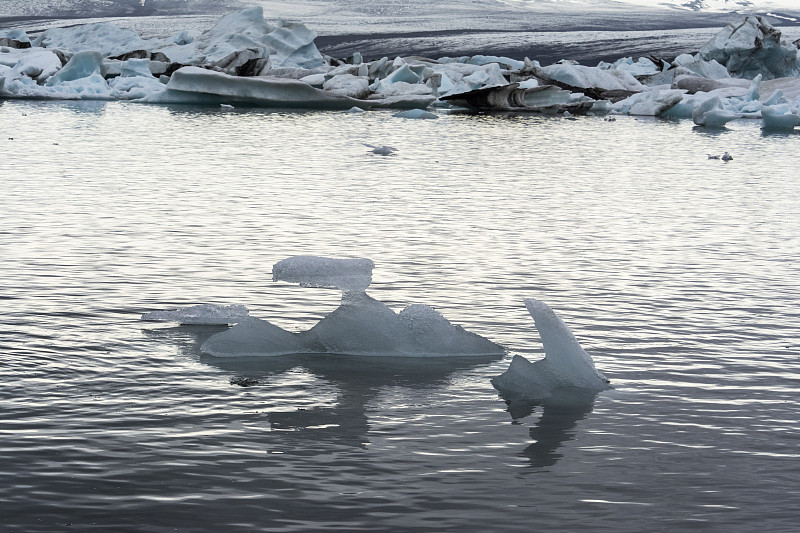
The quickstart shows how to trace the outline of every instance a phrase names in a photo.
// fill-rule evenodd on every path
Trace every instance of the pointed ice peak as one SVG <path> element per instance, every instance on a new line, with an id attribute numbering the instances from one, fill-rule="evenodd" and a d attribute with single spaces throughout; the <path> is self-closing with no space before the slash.
<path id="1" fill-rule="evenodd" d="M 602 384 L 601 388 L 605 388 L 605 384 L 609 381 L 603 374 L 596 369 L 593 361 L 581 346 L 569 328 L 553 310 L 543 302 L 529 297 L 525 302 L 526 307 L 534 320 L 536 327 L 539 332 L 545 352 L 545 357 L 561 377 L 566 377 L 572 386 L 592 388 Z"/>

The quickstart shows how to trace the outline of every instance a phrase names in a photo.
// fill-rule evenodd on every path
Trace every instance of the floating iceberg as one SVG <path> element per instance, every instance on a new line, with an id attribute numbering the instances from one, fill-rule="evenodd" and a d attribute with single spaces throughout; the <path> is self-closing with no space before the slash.
<path id="1" fill-rule="evenodd" d="M 143 101 L 154 103 L 213 103 L 236 102 L 267 107 L 279 107 L 344 110 L 354 107 L 369 107 L 369 103 L 326 91 L 322 91 L 302 82 L 290 79 L 270 77 L 239 77 L 197 67 L 182 67 L 172 75 L 165 88 L 160 92 L 149 95 Z"/>
<path id="2" fill-rule="evenodd" d="M 236 323 L 249 316 L 249 311 L 245 306 L 236 304 L 225 306 L 210 304 L 200 304 L 179 309 L 163 311 L 153 311 L 145 313 L 140 318 L 145 321 L 176 322 L 183 324 L 216 325 L 224 325 Z"/>
<path id="3" fill-rule="evenodd" d="M 419 304 L 408 307 L 398 314 L 385 305 L 362 292 L 345 295 L 340 306 L 308 331 L 300 334 L 304 344 L 312 352 L 333 353 L 353 355 L 429 357 L 434 356 L 498 356 L 504 354 L 504 349 L 491 341 L 452 324 L 433 308 Z"/>
<path id="4" fill-rule="evenodd" d="M 202 352 L 218 357 L 276 356 L 295 353 L 409 357 L 478 356 L 502 356 L 505 352 L 503 347 L 451 323 L 433 308 L 425 305 L 412 305 L 397 313 L 384 304 L 366 294 L 365 289 L 370 285 L 374 263 L 368 259 L 341 259 L 311 256 L 295 256 L 278 262 L 273 267 L 273 280 L 297 283 L 305 287 L 337 288 L 342 291 L 341 305 L 306 332 L 292 333 L 268 322 L 248 315 L 247 310 L 241 306 L 222 307 L 203 305 L 171 311 L 155 311 L 142 316 L 143 320 L 174 321 L 189 324 L 217 324 L 238 323 L 233 328 L 213 335 L 200 346 Z"/>
<path id="5" fill-rule="evenodd" d="M 766 131 L 784 132 L 789 131 L 793 131 L 795 127 L 800 126 L 800 111 L 793 112 L 791 108 L 786 104 L 766 106 L 762 107 L 762 129 Z"/>
<path id="6" fill-rule="evenodd" d="M 533 318 L 545 349 L 545 358 L 533 363 L 518 355 L 514 356 L 507 371 L 491 380 L 494 387 L 507 396 L 532 400 L 539 400 L 549 398 L 560 389 L 573 388 L 597 392 L 610 388 L 609 380 L 596 368 L 591 358 L 583 349 L 565 323 L 544 303 L 535 299 L 525 299 L 526 307 Z"/>
<path id="7" fill-rule="evenodd" d="M 727 123 L 737 118 L 738 115 L 724 108 L 723 99 L 717 96 L 706 100 L 693 111 L 692 116 L 693 121 L 696 125 L 711 128 L 722 128 Z"/>

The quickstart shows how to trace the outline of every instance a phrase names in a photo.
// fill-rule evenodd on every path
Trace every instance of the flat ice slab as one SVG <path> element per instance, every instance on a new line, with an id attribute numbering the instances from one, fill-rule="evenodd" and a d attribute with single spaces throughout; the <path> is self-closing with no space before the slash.
<path id="1" fill-rule="evenodd" d="M 280 261 L 273 266 L 273 281 L 283 281 L 297 283 L 304 287 L 337 288 L 344 292 L 363 291 L 369 286 L 372 280 L 373 261 L 365 258 L 343 259 L 312 256 L 295 256 Z"/>
<path id="2" fill-rule="evenodd" d="M 182 324 L 215 325 L 224 325 L 236 323 L 248 316 L 249 312 L 245 306 L 236 304 L 225 306 L 210 304 L 201 304 L 173 310 L 160 310 L 144 313 L 140 319 L 147 321 L 170 322 L 178 322 Z"/>

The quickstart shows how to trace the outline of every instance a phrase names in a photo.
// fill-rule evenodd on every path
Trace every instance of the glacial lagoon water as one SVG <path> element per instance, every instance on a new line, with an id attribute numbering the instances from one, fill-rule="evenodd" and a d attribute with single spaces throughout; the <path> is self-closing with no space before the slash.
<path id="1" fill-rule="evenodd" d="M 697 130 L 691 122 L 636 118 L 440 114 L 439 120 L 406 120 L 382 111 L 361 114 L 151 106 L 119 103 L 2 101 L 0 107 L 0 270 L 3 325 L 0 331 L 0 530 L 11 532 L 98 531 L 772 531 L 796 531 L 800 493 L 800 210 L 799 135 L 763 135 L 757 121 L 735 121 L 722 131 Z M 202 303 L 245 304 L 252 314 L 294 331 L 306 329 L 336 307 L 339 293 L 272 282 L 272 264 L 298 254 L 372 258 L 377 263 L 369 293 L 398 311 L 413 302 L 431 305 L 452 322 L 507 346 L 507 356 L 493 359 L 379 359 L 300 355 L 266 359 L 217 359 L 199 353 L 199 343 L 220 328 L 142 323 L 140 313 Z M 503 400 L 490 384 L 516 353 L 535 361 L 543 355 L 537 333 L 522 301 L 526 296 L 541 299 L 563 318 L 615 387 L 577 405 L 545 407 Z M 396 147 L 392 156 L 374 155 L 363 143 Z M 728 163 L 706 157 L 726 151 L 735 157 Z"/>

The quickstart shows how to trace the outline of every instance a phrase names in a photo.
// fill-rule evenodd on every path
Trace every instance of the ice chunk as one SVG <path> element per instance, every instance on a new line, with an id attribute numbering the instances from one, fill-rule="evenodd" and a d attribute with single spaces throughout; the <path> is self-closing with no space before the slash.
<path id="1" fill-rule="evenodd" d="M 483 88 L 500 87 L 509 84 L 496 62 L 481 66 L 455 63 L 448 63 L 437 67 L 437 71 L 446 73 L 449 78 L 454 82 L 452 88 L 444 94 L 448 96 L 470 92 L 474 90 Z"/>
<path id="2" fill-rule="evenodd" d="M 567 64 L 554 64 L 541 69 L 547 76 L 556 81 L 580 88 L 596 88 L 606 90 L 624 90 L 637 92 L 645 90 L 645 86 L 629 73 L 625 71 L 612 70 L 610 71 L 595 67 Z"/>
<path id="3" fill-rule="evenodd" d="M 729 110 L 724 107 L 722 98 L 718 96 L 707 99 L 693 111 L 692 116 L 693 121 L 696 125 L 711 128 L 722 128 L 726 123 L 738 118 L 738 115 Z"/>
<path id="4" fill-rule="evenodd" d="M 508 370 L 501 375 L 492 379 L 492 384 L 502 392 L 517 396 L 524 396 L 530 399 L 541 399 L 549 397 L 558 389 L 569 387 L 597 391 L 609 389 L 609 380 L 597 370 L 591 358 L 582 348 L 566 324 L 544 303 L 535 299 L 526 299 L 525 304 L 535 323 L 541 337 L 545 352 L 545 358 L 533 363 L 518 355 L 514 357 Z"/>
<path id="5" fill-rule="evenodd" d="M 370 284 L 372 280 L 373 261 L 365 258 L 349 259 L 342 259 L 312 256 L 295 256 L 280 261 L 273 265 L 273 281 L 284 281 L 298 283 L 303 287 L 339 288 L 343 293 L 354 292 L 363 292 Z"/>
<path id="6" fill-rule="evenodd" d="M 54 75 L 47 80 L 46 85 L 52 86 L 89 77 L 95 74 L 99 74 L 103 78 L 106 72 L 102 56 L 99 52 L 93 51 L 84 51 L 76 53 L 65 66 Z"/>
<path id="7" fill-rule="evenodd" d="M 407 307 L 399 313 L 399 317 L 406 330 L 411 350 L 416 353 L 443 355 L 499 355 L 504 353 L 504 348 L 474 333 L 468 332 L 461 327 L 452 324 L 437 311 L 428 305 L 415 304 Z"/>
<path id="8" fill-rule="evenodd" d="M 605 70 L 618 71 L 624 71 L 634 76 L 647 76 L 659 73 L 662 69 L 652 60 L 648 58 L 640 58 L 635 63 L 631 57 L 623 57 L 611 64 L 603 63 L 598 64 L 598 68 Z"/>
<path id="9" fill-rule="evenodd" d="M 740 24 L 729 24 L 716 35 L 701 49 L 699 56 L 707 61 L 714 60 L 725 66 L 732 75 L 751 79 L 761 73 L 765 79 L 799 75 L 800 69 L 797 47 L 781 38 L 781 32 L 770 25 L 766 18 L 759 16 L 749 16 Z"/>
<path id="10" fill-rule="evenodd" d="M 4 65 L 11 68 L 8 76 L 12 79 L 17 79 L 26 76 L 35 80 L 38 82 L 42 82 L 57 72 L 63 66 L 58 56 L 51 51 L 36 48 L 16 49 L 4 49 L 0 48 L 0 66 Z"/>
<path id="11" fill-rule="evenodd" d="M 638 93 L 610 105 L 609 109 L 615 112 L 625 114 L 648 116 L 658 116 L 666 112 L 675 105 L 681 102 L 684 94 L 683 90 L 652 90 Z"/>
<path id="12" fill-rule="evenodd" d="M 253 317 L 243 317 L 233 328 L 216 334 L 207 339 L 201 346 L 202 352 L 218 357 L 236 357 L 269 356 L 281 355 L 305 352 L 304 347 L 296 335 L 270 323 L 270 322 Z"/>
<path id="13" fill-rule="evenodd" d="M 369 107 L 369 103 L 318 89 L 298 80 L 268 77 L 238 77 L 197 67 L 184 67 L 173 73 L 166 87 L 168 91 L 150 96 L 141 101 L 157 103 L 210 102 L 218 103 L 229 102 L 240 102 L 267 107 L 291 107 L 321 109 L 336 109 L 345 110 L 354 106 Z"/>
<path id="14" fill-rule="evenodd" d="M 145 58 L 146 59 L 129 59 L 123 62 L 120 68 L 120 75 L 124 77 L 133 77 L 137 76 L 148 77 L 153 77 L 150 66 L 150 60 Z"/>
<path id="15" fill-rule="evenodd" d="M 416 119 L 437 119 L 439 115 L 420 109 L 413 109 L 399 112 L 393 115 L 394 117 Z"/>
<path id="16" fill-rule="evenodd" d="M 144 40 L 133 30 L 121 28 L 109 22 L 80 25 L 76 26 L 50 29 L 43 32 L 32 42 L 34 47 L 56 48 L 74 53 L 85 51 L 92 51 L 100 53 L 104 57 L 115 57 L 139 50 L 145 50 L 153 45 Z"/>
<path id="17" fill-rule="evenodd" d="M 8 29 L 4 30 L 0 29 L 0 46 L 22 49 L 31 47 L 31 43 L 30 39 L 25 31 L 18 29 Z"/>
<path id="18" fill-rule="evenodd" d="M 522 70 L 525 66 L 524 61 L 517 60 L 506 57 L 498 56 L 475 55 L 468 59 L 466 63 L 468 64 L 481 65 L 496 63 L 506 68 L 516 70 Z"/>
<path id="19" fill-rule="evenodd" d="M 249 311 L 245 306 L 236 304 L 224 306 L 209 304 L 201 304 L 173 310 L 162 310 L 145 313 L 140 318 L 146 321 L 157 321 L 178 322 L 184 324 L 203 324 L 207 325 L 230 324 L 238 322 L 249 315 Z"/>
<path id="20" fill-rule="evenodd" d="M 480 336 L 453 325 L 431 307 L 418 305 L 410 306 L 398 315 L 387 306 L 363 293 L 352 293 L 344 298 L 340 306 L 307 332 L 300 334 L 307 349 L 314 352 L 332 353 L 353 355 L 429 357 L 434 356 L 472 356 L 501 355 L 505 352 L 502 347 Z"/>
<path id="21" fill-rule="evenodd" d="M 762 107 L 762 124 L 761 128 L 766 131 L 793 131 L 796 126 L 800 126 L 800 114 L 793 113 L 789 105 L 785 104 L 766 106 Z"/>
<path id="22" fill-rule="evenodd" d="M 269 58 L 273 66 L 313 68 L 323 65 L 323 59 L 313 42 L 316 35 L 302 24 L 280 23 L 280 26 L 273 26 L 265 21 L 262 7 L 257 6 L 227 15 L 218 21 L 215 26 L 195 37 L 190 42 L 172 43 L 155 49 L 168 57 L 171 61 L 185 65 L 202 65 L 217 66 L 228 69 L 234 66 L 240 66 L 249 59 L 258 59 Z"/>
<path id="23" fill-rule="evenodd" d="M 361 77 L 348 74 L 342 74 L 331 77 L 323 83 L 323 89 L 337 94 L 359 99 L 366 98 L 369 94 L 369 79 L 366 77 Z M 305 78 L 301 81 L 307 82 Z"/>

